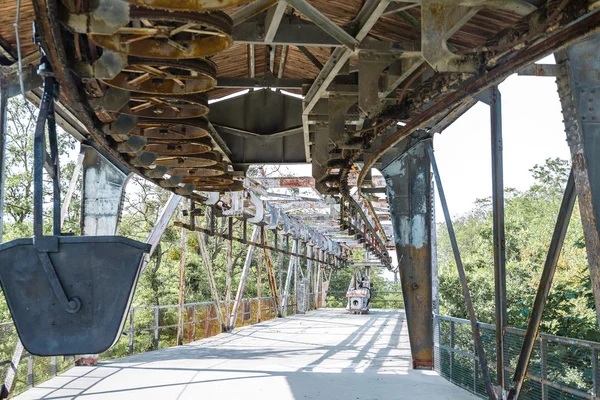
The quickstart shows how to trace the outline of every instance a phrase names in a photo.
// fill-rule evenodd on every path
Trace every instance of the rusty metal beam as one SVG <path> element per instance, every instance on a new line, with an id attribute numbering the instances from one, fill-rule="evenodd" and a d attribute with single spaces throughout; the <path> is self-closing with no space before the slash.
<path id="1" fill-rule="evenodd" d="M 413 146 L 401 156 L 393 160 L 381 170 L 386 179 L 393 227 L 407 321 L 413 362 L 413 368 L 433 369 L 433 333 L 432 310 L 431 229 L 431 177 L 429 156 L 427 152 L 428 142 L 422 141 Z"/>
<path id="2" fill-rule="evenodd" d="M 584 234 L 597 315 L 600 325 L 600 158 L 598 154 L 600 139 L 598 132 L 600 117 L 600 84 L 598 50 L 600 46 L 600 32 L 570 46 L 563 52 L 557 54 L 558 68 L 557 85 L 562 108 L 566 134 L 571 153 L 574 178 Z"/>

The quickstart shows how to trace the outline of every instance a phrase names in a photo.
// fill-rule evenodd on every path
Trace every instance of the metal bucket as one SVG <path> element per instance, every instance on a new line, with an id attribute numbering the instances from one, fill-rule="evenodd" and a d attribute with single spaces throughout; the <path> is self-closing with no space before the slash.
<path id="1" fill-rule="evenodd" d="M 0 245 L 0 282 L 22 344 L 32 354 L 41 356 L 87 354 L 96 354 L 105 351 L 115 344 L 121 333 L 139 276 L 144 253 L 149 251 L 150 245 L 119 236 L 39 237 L 18 239 Z M 62 304 L 57 292 L 66 294 L 68 302 L 63 298 Z"/>

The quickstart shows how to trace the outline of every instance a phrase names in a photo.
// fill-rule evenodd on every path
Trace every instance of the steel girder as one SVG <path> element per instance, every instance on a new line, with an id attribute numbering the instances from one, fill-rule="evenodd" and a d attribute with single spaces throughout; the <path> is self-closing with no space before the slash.
<path id="1" fill-rule="evenodd" d="M 576 190 L 583 227 L 597 314 L 600 322 L 600 159 L 598 152 L 600 145 L 600 77 L 597 73 L 600 69 L 600 33 L 597 33 L 571 46 L 557 55 L 558 67 L 557 82 L 564 120 L 567 139 L 570 149 Z"/>
<path id="2" fill-rule="evenodd" d="M 431 176 L 429 156 L 427 152 L 428 141 L 422 141 L 417 143 L 400 156 L 394 159 L 381 170 L 386 180 L 393 228 L 406 315 L 408 326 L 413 364 L 413 368 L 433 368 L 432 276 L 431 239 L 431 216 L 432 212 L 431 193 Z"/>

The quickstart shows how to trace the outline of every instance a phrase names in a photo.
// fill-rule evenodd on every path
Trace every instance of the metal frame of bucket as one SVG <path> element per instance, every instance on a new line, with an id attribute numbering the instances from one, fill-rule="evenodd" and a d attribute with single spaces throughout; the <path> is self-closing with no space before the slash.
<path id="1" fill-rule="evenodd" d="M 0 282 L 23 346 L 32 354 L 43 356 L 100 353 L 108 349 L 117 341 L 122 330 L 140 273 L 144 253 L 149 252 L 151 246 L 131 239 L 115 236 L 61 236 L 59 163 L 54 103 L 58 93 L 57 84 L 47 59 L 43 55 L 37 72 L 44 77 L 44 91 L 41 99 L 34 139 L 34 187 L 33 238 L 15 240 L 0 245 Z M 50 148 L 50 167 L 48 172 L 53 182 L 53 236 L 43 236 L 43 179 L 46 126 Z"/>
<path id="2" fill-rule="evenodd" d="M 83 237 L 61 237 L 49 236 L 44 239 L 57 240 L 55 249 L 46 248 L 41 250 L 57 250 L 46 252 L 68 301 L 66 305 L 57 298 L 52 283 L 45 273 L 37 238 L 17 239 L 0 245 L 0 282 L 22 344 L 30 353 L 41 356 L 100 353 L 113 346 L 120 337 L 139 277 L 144 254 L 149 251 L 150 245 L 126 238 L 115 236 Z M 69 302 L 74 302 L 75 306 L 69 310 Z"/>

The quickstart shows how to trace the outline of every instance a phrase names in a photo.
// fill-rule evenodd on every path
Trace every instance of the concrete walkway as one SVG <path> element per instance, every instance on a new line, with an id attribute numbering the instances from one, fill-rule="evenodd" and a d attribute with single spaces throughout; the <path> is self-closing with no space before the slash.
<path id="1" fill-rule="evenodd" d="M 266 400 L 307 399 L 345 400 L 404 399 L 475 399 L 476 397 L 450 383 L 432 371 L 415 371 L 410 369 L 410 356 L 408 336 L 404 315 L 402 311 L 374 310 L 369 315 L 347 315 L 344 310 L 328 309 L 309 313 L 305 315 L 270 321 L 222 334 L 187 345 L 151 352 L 103 363 L 96 367 L 75 367 L 64 374 L 28 391 L 15 399 L 108 399 L 115 400 L 158 399 L 162 400 L 213 399 L 262 399 Z"/>

